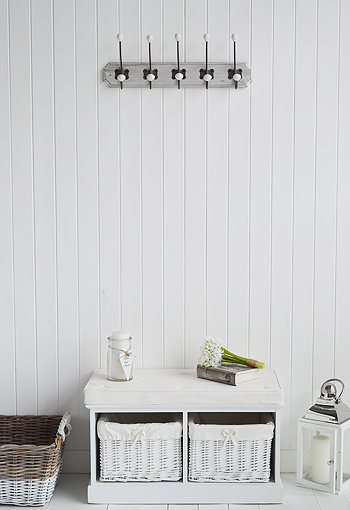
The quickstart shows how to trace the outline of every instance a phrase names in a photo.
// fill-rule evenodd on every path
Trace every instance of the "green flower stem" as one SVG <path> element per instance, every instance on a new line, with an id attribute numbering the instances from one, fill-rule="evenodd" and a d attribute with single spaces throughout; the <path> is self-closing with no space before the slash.
<path id="1" fill-rule="evenodd" d="M 240 364 L 247 364 L 244 362 L 239 360 L 234 358 L 235 357 L 231 357 L 223 355 L 222 357 L 222 361 L 224 362 L 228 362 Z"/>
<path id="2" fill-rule="evenodd" d="M 222 347 L 223 355 L 224 356 L 230 357 L 234 358 L 235 362 L 242 363 L 242 364 L 246 364 L 247 360 L 247 358 L 238 356 L 233 353 L 232 353 L 226 349 Z"/>
<path id="3" fill-rule="evenodd" d="M 223 347 L 222 348 L 221 348 L 223 352 L 222 357 L 222 361 L 227 362 L 242 364 L 247 364 L 247 358 L 235 355 Z M 262 368 L 262 370 L 265 366 L 265 363 L 257 361 L 255 363 L 255 367 L 258 368 Z"/>

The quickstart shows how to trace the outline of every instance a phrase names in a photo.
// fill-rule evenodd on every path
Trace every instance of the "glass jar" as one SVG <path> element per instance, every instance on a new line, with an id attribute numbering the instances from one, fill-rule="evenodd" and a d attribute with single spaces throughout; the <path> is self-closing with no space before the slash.
<path id="1" fill-rule="evenodd" d="M 114 331 L 110 337 L 108 337 L 107 369 L 107 379 L 113 381 L 127 381 L 133 379 L 133 354 L 131 348 L 131 338 L 128 332 L 122 331 Z"/>

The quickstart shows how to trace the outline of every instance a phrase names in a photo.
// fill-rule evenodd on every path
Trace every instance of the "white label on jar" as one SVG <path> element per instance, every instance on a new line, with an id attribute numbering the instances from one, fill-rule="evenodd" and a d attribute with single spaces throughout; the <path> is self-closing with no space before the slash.
<path id="1" fill-rule="evenodd" d="M 121 365 L 124 372 L 127 380 L 129 380 L 131 372 L 133 359 L 132 361 L 132 354 L 133 354 L 131 350 L 127 351 L 131 354 L 126 354 L 122 351 L 119 356 Z"/>

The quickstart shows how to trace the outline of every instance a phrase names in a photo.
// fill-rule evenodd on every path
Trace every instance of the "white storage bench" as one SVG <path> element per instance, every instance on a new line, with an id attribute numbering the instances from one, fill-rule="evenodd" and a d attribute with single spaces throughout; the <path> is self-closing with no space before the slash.
<path id="1" fill-rule="evenodd" d="M 105 370 L 96 370 L 84 390 L 85 405 L 90 411 L 91 478 L 88 488 L 88 499 L 89 503 L 140 504 L 160 504 L 279 503 L 283 502 L 283 489 L 280 477 L 280 411 L 283 406 L 283 394 L 274 371 L 267 369 L 261 371 L 261 379 L 236 387 L 197 378 L 195 369 L 135 369 L 133 380 L 125 382 L 108 382 Z M 132 455 L 135 459 L 126 459 L 126 455 Z M 161 452 L 164 446 L 167 453 Z"/>

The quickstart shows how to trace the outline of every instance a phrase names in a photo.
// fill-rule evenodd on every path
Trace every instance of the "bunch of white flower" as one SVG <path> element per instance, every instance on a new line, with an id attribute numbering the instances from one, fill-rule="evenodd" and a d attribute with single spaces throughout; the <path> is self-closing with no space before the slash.
<path id="1" fill-rule="evenodd" d="M 223 349 L 223 343 L 221 339 L 217 337 L 218 338 L 214 338 L 207 336 L 204 340 L 201 346 L 200 351 L 201 355 L 200 356 L 199 363 L 204 366 L 209 367 L 218 367 L 222 360 Z"/>
<path id="2" fill-rule="evenodd" d="M 221 339 L 217 337 L 215 338 L 208 336 L 204 340 L 200 348 L 200 353 L 199 364 L 208 367 L 218 367 L 222 362 L 231 363 L 235 363 L 247 365 L 253 367 L 261 368 L 261 369 L 265 368 L 265 363 L 252 359 L 239 356 L 229 351 L 225 348 Z"/>

